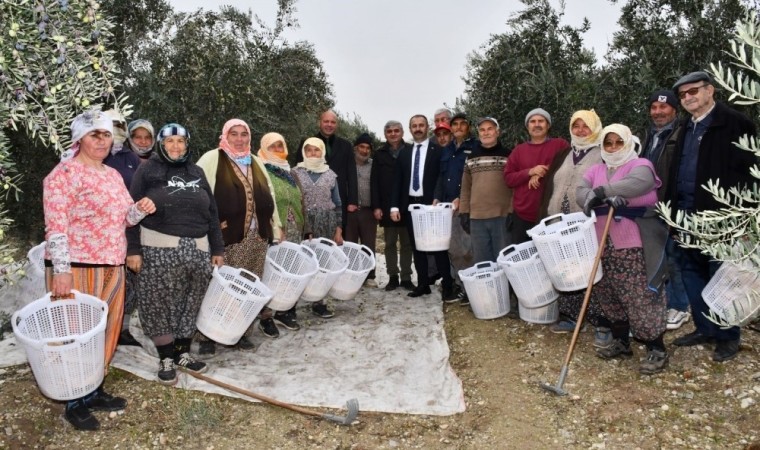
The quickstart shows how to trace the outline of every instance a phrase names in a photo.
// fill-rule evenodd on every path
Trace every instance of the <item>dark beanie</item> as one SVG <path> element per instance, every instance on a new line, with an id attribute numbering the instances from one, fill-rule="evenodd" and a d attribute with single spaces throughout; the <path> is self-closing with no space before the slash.
<path id="1" fill-rule="evenodd" d="M 355 146 L 357 146 L 361 144 L 368 144 L 371 148 L 372 146 L 372 139 L 368 133 L 362 133 L 362 134 L 358 136 L 355 140 L 353 144 Z"/>
<path id="2" fill-rule="evenodd" d="M 647 105 L 649 108 L 655 102 L 661 102 L 666 103 L 673 107 L 674 109 L 678 109 L 679 103 L 673 91 L 669 90 L 658 90 L 652 94 L 649 98 Z"/>

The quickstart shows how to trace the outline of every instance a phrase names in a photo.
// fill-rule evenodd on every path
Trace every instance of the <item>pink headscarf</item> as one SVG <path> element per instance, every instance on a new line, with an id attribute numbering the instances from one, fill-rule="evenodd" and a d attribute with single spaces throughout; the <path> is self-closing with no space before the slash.
<path id="1" fill-rule="evenodd" d="M 229 119 L 224 125 L 220 138 L 219 147 L 227 153 L 231 158 L 236 160 L 250 156 L 251 152 L 250 138 L 247 146 L 242 152 L 234 150 L 227 140 L 227 135 L 232 128 L 236 126 L 243 126 L 250 135 L 250 129 L 247 123 L 240 119 Z"/>

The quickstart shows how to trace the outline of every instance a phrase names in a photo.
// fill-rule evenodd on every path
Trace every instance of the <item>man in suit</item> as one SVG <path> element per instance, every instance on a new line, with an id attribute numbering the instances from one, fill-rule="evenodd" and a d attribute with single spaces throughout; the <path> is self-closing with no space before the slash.
<path id="1" fill-rule="evenodd" d="M 411 297 L 417 297 L 431 293 L 429 282 L 427 253 L 418 250 L 415 244 L 412 220 L 407 207 L 411 204 L 420 204 L 431 205 L 434 199 L 435 189 L 440 171 L 441 148 L 430 142 L 428 136 L 429 127 L 427 118 L 423 115 L 415 115 L 410 120 L 409 125 L 413 140 L 412 148 L 403 148 L 399 154 L 397 161 L 390 212 L 392 221 L 399 222 L 403 213 L 407 225 L 410 241 L 414 250 L 414 262 L 418 277 L 418 286 L 407 295 Z M 442 271 L 442 296 L 445 301 L 455 298 L 452 287 L 453 280 L 448 270 Z M 449 268 L 449 261 L 447 251 L 432 252 L 438 267 Z"/>
<path id="2" fill-rule="evenodd" d="M 348 213 L 357 211 L 358 198 L 357 175 L 353 146 L 349 141 L 340 137 L 335 134 L 338 128 L 338 117 L 333 110 L 327 110 L 321 114 L 318 122 L 319 132 L 314 136 L 320 139 L 325 143 L 326 161 L 331 170 L 336 173 L 339 192 L 343 210 L 343 218 L 342 229 L 346 230 Z M 301 150 L 305 139 L 300 142 L 296 155 L 296 163 L 303 162 L 303 157 Z"/>

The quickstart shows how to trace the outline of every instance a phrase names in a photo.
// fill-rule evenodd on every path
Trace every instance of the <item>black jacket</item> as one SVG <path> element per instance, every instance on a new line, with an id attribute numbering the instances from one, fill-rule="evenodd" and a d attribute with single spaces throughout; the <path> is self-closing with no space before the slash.
<path id="1" fill-rule="evenodd" d="M 657 191 L 658 197 L 658 201 L 664 201 L 671 174 L 678 169 L 674 169 L 673 162 L 679 150 L 678 142 L 681 136 L 683 128 L 682 123 L 677 118 L 670 132 L 662 136 L 664 143 L 658 145 L 662 145 L 662 149 L 654 160 L 649 156 L 642 153 L 641 157 L 645 157 L 651 161 L 655 168 L 655 172 L 662 182 L 661 186 Z M 650 143 L 653 139 L 655 134 L 651 128 L 647 132 L 643 147 L 644 151 L 649 148 Z"/>
<path id="2" fill-rule="evenodd" d="M 381 147 L 376 150 L 373 157 L 373 163 L 371 177 L 372 204 L 380 208 L 383 214 L 380 224 L 383 227 L 400 227 L 405 226 L 403 219 L 399 222 L 393 222 L 390 218 L 390 212 L 396 168 L 396 161 L 391 152 L 389 143 L 384 143 Z M 402 141 L 400 152 L 404 149 L 411 149 L 411 145 Z"/>
<path id="3" fill-rule="evenodd" d="M 401 150 L 396 162 L 396 170 L 394 178 L 393 190 L 391 202 L 391 207 L 397 207 L 402 214 L 408 211 L 409 201 L 409 189 L 412 175 L 414 144 L 410 144 Z M 431 205 L 434 199 L 435 190 L 440 172 L 440 165 L 442 149 L 436 144 L 429 142 L 423 170 L 421 184 L 423 192 L 422 204 Z"/>
<path id="4" fill-rule="evenodd" d="M 744 135 L 756 135 L 756 126 L 746 115 L 732 109 L 723 103 L 717 102 L 712 113 L 712 122 L 700 142 L 696 172 L 696 190 L 694 198 L 694 206 L 697 211 L 721 209 L 721 205 L 701 186 L 707 184 L 708 180 L 719 180 L 720 186 L 727 190 L 736 186 L 749 186 L 757 180 L 750 175 L 750 167 L 757 163 L 757 159 L 752 152 L 743 150 L 734 145 Z M 676 216 L 678 195 L 677 191 L 678 171 L 682 155 L 687 123 L 692 117 L 688 117 L 680 123 L 683 131 L 680 135 L 670 169 L 670 176 L 664 199 L 671 201 L 672 219 Z"/>

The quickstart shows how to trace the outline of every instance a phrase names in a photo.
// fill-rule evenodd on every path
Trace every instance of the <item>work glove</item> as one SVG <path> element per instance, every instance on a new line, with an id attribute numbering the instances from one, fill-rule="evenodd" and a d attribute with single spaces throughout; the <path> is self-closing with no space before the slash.
<path id="1" fill-rule="evenodd" d="M 608 197 L 604 199 L 604 202 L 608 205 L 616 209 L 626 206 L 628 204 L 627 200 L 623 197 L 618 195 L 619 196 Z"/>
<path id="2" fill-rule="evenodd" d="M 464 213 L 459 215 L 460 223 L 461 227 L 469 236 L 470 232 L 470 216 L 468 213 Z"/>
<path id="3" fill-rule="evenodd" d="M 596 196 L 592 196 L 587 198 L 584 204 L 583 209 L 584 214 L 590 217 L 591 215 L 591 210 L 603 204 L 602 198 Z"/>

